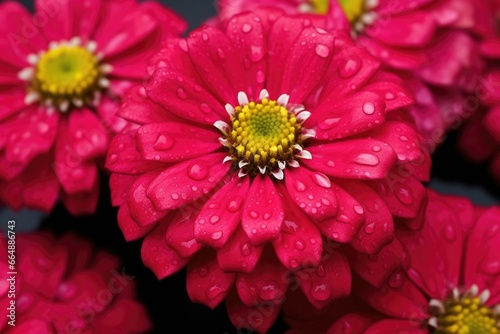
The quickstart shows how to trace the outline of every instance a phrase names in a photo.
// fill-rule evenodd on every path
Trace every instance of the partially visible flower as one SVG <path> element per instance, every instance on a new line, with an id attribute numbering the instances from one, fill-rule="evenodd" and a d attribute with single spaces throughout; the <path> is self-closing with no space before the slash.
<path id="1" fill-rule="evenodd" d="M 34 233 L 23 235 L 16 235 L 14 251 L 7 253 L 13 248 L 9 238 L 3 236 L 0 240 L 1 251 L 0 258 L 0 276 L 2 283 L 0 287 L 0 306 L 7 315 L 0 318 L 0 332 L 5 333 L 116 333 L 144 333 L 151 329 L 151 323 L 143 305 L 136 300 L 133 278 L 119 270 L 119 259 L 103 251 L 94 252 L 90 243 L 73 235 L 67 234 L 58 239 L 47 233 Z M 15 260 L 9 262 L 8 254 L 15 254 Z"/>
<path id="2" fill-rule="evenodd" d="M 411 113 L 417 123 L 418 128 L 427 139 L 426 148 L 432 152 L 442 140 L 446 131 L 462 119 L 470 116 L 471 112 L 465 102 L 464 92 L 473 92 L 477 86 L 480 73 L 483 67 L 474 34 L 483 26 L 484 9 L 479 1 L 434 0 L 407 1 L 357 0 L 274 0 L 270 1 L 238 0 L 218 0 L 218 6 L 222 17 L 265 6 L 277 6 L 291 14 L 303 13 L 316 14 L 326 20 L 325 26 L 329 29 L 344 29 L 350 32 L 356 41 L 357 45 L 362 46 L 389 68 L 404 75 L 411 93 L 415 96 L 416 102 L 411 108 Z"/>
<path id="3" fill-rule="evenodd" d="M 185 22 L 172 12 L 155 2 L 138 3 L 134 0 L 86 1 L 40 1 L 35 1 L 36 14 L 32 15 L 18 3 L 9 1 L 0 3 L 0 138 L 0 201 L 15 209 L 25 206 L 49 212 L 59 198 L 72 214 L 93 213 L 97 204 L 99 183 L 99 167 L 103 162 L 111 137 L 125 126 L 125 120 L 115 117 L 122 93 L 144 78 L 147 58 L 159 40 L 168 36 L 178 36 L 186 27 Z"/>
<path id="4" fill-rule="evenodd" d="M 419 333 L 500 333 L 500 254 L 497 249 L 500 242 L 500 207 L 492 207 L 488 209 L 475 207 L 467 199 L 440 195 L 429 191 L 429 202 L 426 214 L 426 221 L 421 230 L 400 233 L 399 238 L 408 250 L 410 265 L 406 273 L 395 273 L 381 289 L 376 289 L 360 280 L 356 282 L 354 291 L 373 308 L 386 315 L 384 319 L 370 322 L 366 330 L 358 333 L 398 333 L 402 332 Z"/>
<path id="5" fill-rule="evenodd" d="M 490 161 L 490 169 L 497 182 L 500 183 L 500 67 L 498 63 L 500 59 L 500 32 L 498 28 L 500 21 L 500 3 L 489 0 L 478 1 L 478 4 L 489 5 L 488 12 L 490 15 L 484 18 L 485 26 L 483 30 L 482 41 L 480 50 L 487 64 L 487 67 L 480 80 L 481 84 L 476 92 L 473 102 L 479 110 L 466 125 L 463 130 L 459 142 L 460 147 L 470 161 L 477 162 L 483 162 Z"/>
<path id="6" fill-rule="evenodd" d="M 298 280 L 310 302 L 321 307 L 334 299 L 349 293 L 352 269 L 377 286 L 401 263 L 401 245 L 393 241 L 394 217 L 416 225 L 426 195 L 420 181 L 428 178 L 430 160 L 420 145 L 422 139 L 406 120 L 402 108 L 412 103 L 397 77 L 380 71 L 378 62 L 353 44 L 349 36 L 340 31 L 329 33 L 314 24 L 309 17 L 289 17 L 276 8 L 238 15 L 227 20 L 225 28 L 204 27 L 195 31 L 186 39 L 167 40 L 158 54 L 152 58 L 148 83 L 127 93 L 119 115 L 139 126 L 114 137 L 105 166 L 113 172 L 110 183 L 114 205 L 119 205 L 118 222 L 127 240 L 145 237 L 142 249 L 143 262 L 161 278 L 171 275 L 189 263 L 187 285 L 191 299 L 213 307 L 228 297 L 228 310 L 236 326 L 258 307 L 272 303 L 276 317 L 290 280 L 282 278 L 309 268 L 318 273 Z M 263 332 L 274 320 L 253 324 L 249 326 Z M 387 250 L 380 258 L 373 256 L 385 246 Z M 341 242 L 345 247 L 326 247 Z"/>

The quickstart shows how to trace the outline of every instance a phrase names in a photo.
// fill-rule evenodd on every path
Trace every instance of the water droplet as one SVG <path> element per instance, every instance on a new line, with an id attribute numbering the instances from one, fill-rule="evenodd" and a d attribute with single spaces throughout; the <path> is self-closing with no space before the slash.
<path id="1" fill-rule="evenodd" d="M 372 234 L 374 232 L 375 224 L 376 223 L 371 223 L 366 225 L 365 224 L 364 231 L 364 232 L 368 234 Z"/>
<path id="2" fill-rule="evenodd" d="M 202 38 L 204 41 L 208 41 L 209 37 L 206 33 L 204 33 L 202 34 Z"/>
<path id="3" fill-rule="evenodd" d="M 41 122 L 37 124 L 37 128 L 40 134 L 44 134 L 48 132 L 49 128 L 49 126 L 48 124 L 44 122 Z"/>
<path id="4" fill-rule="evenodd" d="M 168 135 L 162 134 L 160 135 L 159 135 L 156 141 L 153 145 L 153 148 L 157 150 L 167 150 L 173 146 L 174 142 L 170 136 Z"/>
<path id="5" fill-rule="evenodd" d="M 408 140 L 409 139 L 405 136 L 400 136 L 400 140 L 404 142 L 407 142 Z"/>
<path id="6" fill-rule="evenodd" d="M 216 298 L 227 291 L 216 285 L 215 285 L 210 288 L 206 290 L 206 295 L 208 299 L 212 300 Z"/>
<path id="7" fill-rule="evenodd" d="M 243 256 L 247 256 L 250 255 L 251 251 L 251 247 L 253 247 L 247 243 L 246 243 L 241 246 L 241 252 Z"/>
<path id="8" fill-rule="evenodd" d="M 372 115 L 375 111 L 375 107 L 373 103 L 371 102 L 365 102 L 363 105 L 362 109 L 364 113 L 368 115 Z"/>
<path id="9" fill-rule="evenodd" d="M 388 285 L 393 288 L 398 288 L 404 283 L 403 276 L 400 272 L 394 272 L 391 276 L 388 282 Z"/>
<path id="10" fill-rule="evenodd" d="M 208 174 L 208 168 L 199 163 L 195 163 L 188 168 L 188 176 L 194 180 L 202 180 L 206 178 Z"/>
<path id="11" fill-rule="evenodd" d="M 172 193 L 171 196 L 172 199 L 175 200 L 179 199 L 179 195 L 176 193 Z"/>
<path id="12" fill-rule="evenodd" d="M 364 212 L 364 210 L 362 206 L 360 205 L 354 205 L 354 207 L 353 208 L 356 213 L 362 215 Z"/>
<path id="13" fill-rule="evenodd" d="M 375 152 L 379 152 L 381 151 L 381 147 L 377 145 L 374 145 L 372 148 L 373 151 Z"/>
<path id="14" fill-rule="evenodd" d="M 327 189 L 331 188 L 331 182 L 329 178 L 325 175 L 320 173 L 314 173 L 314 175 L 313 179 L 317 185 Z"/>
<path id="15" fill-rule="evenodd" d="M 334 232 L 333 234 L 332 232 L 332 238 L 334 239 L 338 239 L 340 237 L 339 233 Z"/>
<path id="16" fill-rule="evenodd" d="M 320 123 L 319 123 L 318 127 L 323 130 L 327 130 L 332 128 L 335 127 L 340 120 L 340 118 L 330 118 L 332 119 L 327 119 Z"/>
<path id="17" fill-rule="evenodd" d="M 211 109 L 206 103 L 202 103 L 200 106 L 200 110 L 205 113 L 211 113 Z"/>
<path id="18" fill-rule="evenodd" d="M 251 211 L 250 213 L 250 217 L 254 219 L 256 219 L 258 217 L 258 213 L 254 211 Z"/>
<path id="19" fill-rule="evenodd" d="M 239 197 L 237 197 L 230 201 L 227 207 L 228 211 L 232 212 L 236 212 L 240 207 L 242 203 L 242 201 L 241 197 L 237 196 Z"/>
<path id="20" fill-rule="evenodd" d="M 330 55 L 330 51 L 329 47 L 323 44 L 317 44 L 315 48 L 315 51 L 318 56 L 322 58 L 326 58 Z"/>
<path id="21" fill-rule="evenodd" d="M 218 240 L 223 236 L 223 232 L 222 231 L 218 231 L 211 234 L 211 239 L 214 240 Z"/>
<path id="22" fill-rule="evenodd" d="M 323 265 L 319 265 L 317 268 L 316 273 L 319 277 L 324 277 L 326 274 L 326 272 Z"/>
<path id="23" fill-rule="evenodd" d="M 298 239 L 295 243 L 295 248 L 298 250 L 302 250 L 306 247 L 305 246 L 303 241 L 299 239 L 299 241 Z"/>
<path id="24" fill-rule="evenodd" d="M 355 162 L 362 165 L 373 166 L 374 166 L 378 165 L 380 161 L 379 161 L 378 157 L 372 154 L 368 153 L 362 153 L 357 156 L 354 161 Z"/>
<path id="25" fill-rule="evenodd" d="M 312 286 L 311 289 L 311 296 L 315 299 L 319 301 L 325 301 L 329 299 L 331 294 L 329 286 L 325 284 L 321 284 L 321 285 Z"/>
<path id="26" fill-rule="evenodd" d="M 210 219 L 210 223 L 214 224 L 218 222 L 220 219 L 220 217 L 216 215 L 212 216 Z"/>
<path id="27" fill-rule="evenodd" d="M 447 224 L 443 230 L 443 234 L 446 239 L 452 242 L 456 240 L 457 235 L 456 234 L 455 228 L 450 224 Z"/>
<path id="28" fill-rule="evenodd" d="M 265 75 L 263 71 L 262 70 L 258 70 L 256 74 L 256 81 L 261 84 L 264 83 L 265 79 Z"/>
<path id="29" fill-rule="evenodd" d="M 203 277 L 207 276 L 208 272 L 208 267 L 205 265 L 203 265 L 198 268 L 198 272 L 199 276 Z"/>
<path id="30" fill-rule="evenodd" d="M 225 58 L 225 54 L 222 49 L 218 48 L 217 51 L 217 55 L 218 53 L 219 58 L 223 59 Z"/>
<path id="31" fill-rule="evenodd" d="M 177 91 L 177 96 L 181 99 L 187 99 L 187 94 L 182 88 L 178 88 Z"/>
<path id="32" fill-rule="evenodd" d="M 494 224 L 488 229 L 487 234 L 489 238 L 493 238 L 497 233 L 500 229 L 500 225 L 498 224 Z"/>
<path id="33" fill-rule="evenodd" d="M 393 100 L 395 97 L 396 96 L 392 93 L 389 92 L 385 94 L 385 99 L 388 100 Z"/>
<path id="34" fill-rule="evenodd" d="M 273 300 L 277 298 L 281 293 L 279 289 L 279 285 L 274 281 L 270 281 L 263 285 L 259 292 L 259 295 L 260 299 L 267 301 Z"/>
<path id="35" fill-rule="evenodd" d="M 405 187 L 399 184 L 400 185 L 395 186 L 395 192 L 396 196 L 400 202 L 406 205 L 410 205 L 412 204 L 414 200 L 412 190 Z"/>
<path id="36" fill-rule="evenodd" d="M 298 192 L 302 192 L 306 190 L 306 187 L 304 183 L 298 180 L 296 180 L 295 184 L 295 188 Z"/>
<path id="37" fill-rule="evenodd" d="M 347 78 L 349 78 L 353 76 L 357 73 L 358 73 L 361 67 L 361 63 L 359 59 L 354 57 L 345 60 L 343 65 L 339 67 L 339 73 L 342 77 Z"/>
<path id="38" fill-rule="evenodd" d="M 252 29 L 253 28 L 251 24 L 246 23 L 242 25 L 242 31 L 245 33 L 249 33 Z"/>

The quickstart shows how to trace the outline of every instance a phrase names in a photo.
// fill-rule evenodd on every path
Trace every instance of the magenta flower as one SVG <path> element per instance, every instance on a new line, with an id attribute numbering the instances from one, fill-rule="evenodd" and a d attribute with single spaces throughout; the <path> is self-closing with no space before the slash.
<path id="1" fill-rule="evenodd" d="M 66 235 L 58 239 L 46 233 L 17 235 L 15 253 L 15 270 L 9 267 L 7 257 L 7 238 L 0 239 L 2 251 L 0 262 L 1 271 L 0 304 L 3 310 L 7 312 L 0 320 L 0 332 L 5 333 L 121 333 L 143 333 L 151 329 L 151 323 L 143 305 L 135 299 L 135 289 L 133 279 L 120 271 L 118 259 L 105 252 L 93 252 L 91 244 L 73 235 Z M 11 301 L 15 301 L 15 316 L 9 318 Z M 14 288 L 10 288 L 11 271 L 16 271 Z M 15 298 L 9 294 L 15 292 Z"/>
<path id="2" fill-rule="evenodd" d="M 353 0 L 275 0 L 271 1 L 235 0 L 219 0 L 220 16 L 225 17 L 240 12 L 266 6 L 277 6 L 292 14 L 302 13 L 321 14 L 329 29 L 344 29 L 350 32 L 358 45 L 363 47 L 388 67 L 406 77 L 405 81 L 416 101 L 410 110 L 422 135 L 427 139 L 426 148 L 432 152 L 443 139 L 445 132 L 459 120 L 468 117 L 471 111 L 464 104 L 463 92 L 469 93 L 476 89 L 479 76 L 483 66 L 474 36 L 482 27 L 485 10 L 481 1 L 430 0 L 414 1 Z"/>
<path id="3" fill-rule="evenodd" d="M 371 317 L 371 321 L 364 320 L 365 327 L 352 333 L 397 333 L 406 331 L 412 333 L 498 333 L 500 314 L 500 287 L 499 283 L 500 263 L 498 248 L 500 225 L 500 208 L 494 207 L 488 209 L 473 207 L 467 199 L 438 195 L 429 191 L 429 202 L 424 227 L 419 231 L 401 233 L 400 240 L 408 249 L 410 266 L 405 273 L 397 273 L 379 290 L 360 281 L 354 290 L 359 297 L 363 299 L 376 310 L 385 315 L 383 319 Z"/>
<path id="4" fill-rule="evenodd" d="M 429 158 L 420 145 L 421 139 L 399 108 L 411 103 L 398 78 L 378 70 L 380 63 L 352 44 L 350 37 L 340 32 L 332 34 L 313 26 L 309 17 L 288 17 L 279 10 L 259 10 L 254 13 L 238 15 L 228 20 L 226 29 L 205 27 L 195 31 L 186 39 L 168 40 L 151 62 L 151 77 L 146 85 L 127 93 L 118 115 L 139 125 L 116 136 L 110 146 L 106 166 L 113 172 L 110 183 L 114 205 L 119 205 L 118 221 L 127 241 L 145 237 L 142 248 L 143 261 L 160 279 L 170 275 L 189 263 L 187 285 L 192 300 L 214 307 L 228 296 L 229 313 L 235 325 L 263 331 L 270 326 L 279 312 L 289 273 L 313 267 L 319 273 L 314 277 L 299 279 L 311 302 L 319 307 L 338 297 L 349 294 L 351 277 L 350 259 L 355 259 L 352 270 L 366 275 L 375 284 L 394 269 L 392 263 L 383 268 L 366 255 L 378 253 L 386 244 L 388 261 L 400 262 L 401 246 L 392 242 L 394 227 L 393 216 L 413 220 L 419 213 L 426 193 L 419 181 L 428 178 Z M 272 301 L 274 319 L 243 324 L 237 318 L 247 319 L 255 307 Z M 348 244 L 345 249 L 327 247 L 331 242 Z"/>
<path id="5" fill-rule="evenodd" d="M 0 4 L 0 44 L 2 48 L 0 61 L 0 200 L 15 209 L 24 206 L 49 211 L 60 197 L 71 214 L 93 213 L 97 204 L 98 188 L 98 166 L 102 164 L 112 135 L 124 127 L 126 122 L 114 116 L 123 92 L 144 78 L 146 60 L 155 42 L 167 36 L 177 36 L 187 26 L 178 16 L 154 2 L 139 4 L 134 1 L 122 1 L 52 2 L 35 0 L 36 14 L 32 15 L 16 2 L 7 1 Z"/>

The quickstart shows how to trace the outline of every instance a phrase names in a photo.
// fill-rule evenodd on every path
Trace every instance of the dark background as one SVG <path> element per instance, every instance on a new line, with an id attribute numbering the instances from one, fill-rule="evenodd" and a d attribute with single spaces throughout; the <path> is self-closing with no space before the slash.
<path id="1" fill-rule="evenodd" d="M 159 282 L 152 272 L 143 266 L 140 256 L 140 241 L 136 242 L 126 243 L 116 223 L 116 209 L 112 209 L 107 188 L 107 178 L 103 176 L 101 199 L 96 215 L 75 218 L 68 214 L 62 205 L 58 205 L 49 216 L 26 210 L 15 213 L 6 210 L 0 211 L 1 222 L 14 218 L 23 223 L 23 228 L 32 229 L 41 223 L 43 229 L 49 229 L 59 234 L 68 231 L 76 232 L 85 236 L 94 241 L 98 247 L 105 248 L 123 257 L 123 265 L 127 273 L 136 277 L 139 298 L 147 307 L 155 326 L 155 333 L 236 333 L 228 318 L 224 304 L 213 311 L 204 306 L 191 303 L 185 289 L 185 270 Z M 443 144 L 433 156 L 433 163 L 431 187 L 441 192 L 469 197 L 475 203 L 481 205 L 500 204 L 500 189 L 489 175 L 487 165 L 469 165 L 456 150 L 456 133 L 451 133 Z M 188 20 L 192 29 L 216 13 L 214 2 L 210 0 L 162 0 L 163 3 L 176 11 Z M 279 320 L 269 333 L 283 333 L 287 327 Z M 20 1 L 32 9 L 32 0 L 22 0 Z"/>

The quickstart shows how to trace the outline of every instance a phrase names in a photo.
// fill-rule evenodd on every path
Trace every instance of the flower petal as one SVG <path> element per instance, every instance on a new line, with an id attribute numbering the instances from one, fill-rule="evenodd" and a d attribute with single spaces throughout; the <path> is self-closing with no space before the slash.
<path id="1" fill-rule="evenodd" d="M 165 241 L 165 231 L 168 224 L 160 224 L 150 233 L 143 239 L 141 250 L 141 255 L 144 265 L 152 270 L 159 280 L 171 275 L 183 268 L 188 263 L 188 259 L 182 257 L 167 245 Z"/>
<path id="2" fill-rule="evenodd" d="M 260 259 L 263 249 L 261 246 L 253 246 L 246 234 L 241 228 L 237 228 L 237 229 L 229 240 L 224 246 L 217 250 L 217 256 L 219 267 L 226 272 L 239 272 L 248 274 L 252 272 Z"/>
<path id="3" fill-rule="evenodd" d="M 364 333 L 367 334 L 376 334 L 397 333 L 420 334 L 425 334 L 429 333 L 427 329 L 421 329 L 421 324 L 414 321 L 410 321 L 406 319 L 402 320 L 396 319 L 385 319 L 377 322 L 368 328 Z"/>
<path id="4" fill-rule="evenodd" d="M 205 196 L 213 189 L 218 186 L 223 178 L 228 172 L 230 165 L 221 163 L 226 153 L 214 153 L 202 157 L 182 162 L 170 167 L 160 174 L 150 185 L 147 191 L 147 195 L 158 210 L 174 210 Z"/>
<path id="5" fill-rule="evenodd" d="M 186 286 L 189 297 L 192 302 L 203 304 L 213 309 L 219 305 L 227 296 L 235 280 L 235 274 L 222 271 L 219 267 L 214 253 L 209 251 L 202 251 L 193 257 L 189 262 L 187 270 Z"/>
<path id="6" fill-rule="evenodd" d="M 208 199 L 196 220 L 194 227 L 196 240 L 213 248 L 219 248 L 224 246 L 237 228 L 241 220 L 242 212 L 241 208 L 250 187 L 250 182 L 249 178 L 241 179 L 234 174 L 233 178 Z"/>
<path id="7" fill-rule="evenodd" d="M 157 178 L 161 171 L 151 171 L 153 172 L 146 173 L 140 176 L 131 187 L 128 193 L 128 201 L 130 216 L 139 226 L 144 227 L 155 224 L 168 213 L 156 210 L 156 209 L 151 201 L 146 195 L 146 191 L 151 183 Z"/>
<path id="8" fill-rule="evenodd" d="M 109 185 L 111 194 L 111 198 L 112 206 L 120 206 L 127 201 L 128 194 L 130 189 L 137 178 L 136 176 L 125 175 L 116 173 L 111 173 L 109 181 Z"/>
<path id="9" fill-rule="evenodd" d="M 188 124 L 178 123 L 165 123 L 152 123 L 145 125 L 138 129 L 136 137 L 138 147 L 144 159 L 165 162 L 175 162 L 190 159 L 213 152 L 222 146 L 217 139 L 221 136 L 215 130 L 211 131 Z"/>
<path id="10" fill-rule="evenodd" d="M 117 110 L 117 115 L 129 121 L 142 125 L 150 123 L 158 123 L 170 120 L 170 115 L 172 115 L 147 97 L 145 88 L 141 86 L 136 86 L 125 92 L 122 98 L 122 106 Z"/>
<path id="11" fill-rule="evenodd" d="M 168 222 L 165 238 L 167 245 L 173 249 L 182 257 L 188 258 L 201 249 L 204 246 L 196 241 L 194 233 L 194 223 L 200 211 L 192 207 L 185 207 L 175 213 L 177 214 L 171 218 L 168 215 L 162 222 Z"/>
<path id="12" fill-rule="evenodd" d="M 253 245 L 260 245 L 275 238 L 279 235 L 284 216 L 282 201 L 280 196 L 276 190 L 272 180 L 268 175 L 256 175 L 253 180 L 243 208 L 242 223 L 243 229 L 249 238 Z"/>
<path id="13" fill-rule="evenodd" d="M 291 169 L 287 170 L 285 180 L 286 184 L 286 188 L 290 197 L 313 221 L 318 223 L 326 219 L 336 217 L 337 213 L 337 199 L 330 180 L 327 176 L 321 173 L 313 172 L 305 168 Z"/>
<path id="14" fill-rule="evenodd" d="M 99 180 L 97 177 L 92 188 L 88 191 L 69 194 L 64 192 L 62 195 L 62 200 L 66 208 L 71 214 L 75 216 L 82 215 L 94 214 L 96 210 L 98 202 L 99 196 Z"/>
<path id="15" fill-rule="evenodd" d="M 23 193 L 24 203 L 27 207 L 44 211 L 45 212 L 50 212 L 58 200 L 60 187 L 59 182 L 52 167 L 52 155 L 48 154 L 36 157 L 33 161 L 23 173 L 22 175 L 23 183 Z"/>
<path id="16" fill-rule="evenodd" d="M 389 171 L 396 163 L 397 157 L 393 149 L 383 142 L 371 139 L 360 138 L 351 140 L 321 145 L 317 145 L 308 147 L 308 151 L 312 154 L 312 159 L 303 161 L 309 168 L 324 173 L 329 176 L 352 179 L 378 179 L 385 178 Z"/>
<path id="17" fill-rule="evenodd" d="M 343 297 L 349 296 L 351 292 L 351 270 L 347 259 L 341 249 L 332 249 L 325 250 L 322 257 L 321 262 L 315 271 L 310 270 L 312 269 L 300 270 L 295 274 L 299 281 L 301 289 L 312 305 L 319 309 L 323 308 L 329 304 L 333 300 Z"/>
<path id="18" fill-rule="evenodd" d="M 132 218 L 130 215 L 129 208 L 127 202 L 119 208 L 117 216 L 118 225 L 120 228 L 124 236 L 126 241 L 131 241 L 136 240 L 142 238 L 150 232 L 154 227 L 154 225 L 143 227 L 139 226 Z"/>

